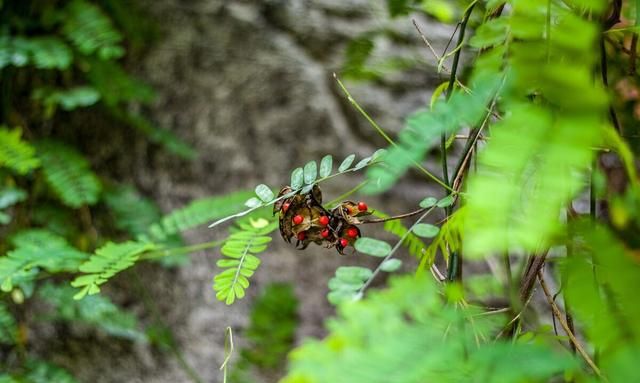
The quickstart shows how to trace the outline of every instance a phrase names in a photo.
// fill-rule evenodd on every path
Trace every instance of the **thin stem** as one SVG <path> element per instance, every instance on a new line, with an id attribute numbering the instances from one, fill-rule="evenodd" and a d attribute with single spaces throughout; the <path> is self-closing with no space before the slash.
<path id="1" fill-rule="evenodd" d="M 356 109 L 369 123 L 390 145 L 397 148 L 398 144 L 382 129 L 356 101 L 334 72 L 334 77 L 340 87 L 347 97 L 348 100 Z M 448 190 L 453 191 L 448 185 L 448 184 L 439 179 L 438 177 L 430 172 L 420 164 L 413 159 L 412 164 L 428 177 Z"/>
<path id="2" fill-rule="evenodd" d="M 369 181 L 370 180 L 364 180 L 350 190 L 337 197 L 325 204 L 323 205 L 329 210 L 334 207 L 338 202 L 342 201 L 358 191 L 366 185 Z"/>
<path id="3" fill-rule="evenodd" d="M 381 223 L 389 221 L 401 219 L 417 215 L 427 210 L 429 208 L 422 208 L 415 211 L 398 215 L 394 216 L 384 217 L 386 218 L 375 219 L 364 221 L 362 221 L 362 224 L 375 223 Z"/>
<path id="4" fill-rule="evenodd" d="M 406 238 L 412 231 L 418 223 L 419 223 L 431 213 L 437 206 L 433 206 L 426 211 L 423 215 L 419 217 L 409 229 L 404 233 L 396 244 L 389 253 L 380 263 L 376 268 L 372 274 L 362 287 L 358 290 L 357 297 L 361 297 L 367 287 L 371 284 L 374 279 L 381 271 L 381 266 L 388 260 L 392 258 L 395 253 L 401 246 L 403 242 Z"/>
<path id="5" fill-rule="evenodd" d="M 606 50 L 604 42 L 604 38 L 600 38 L 601 60 L 601 75 L 603 84 L 605 88 L 609 88 L 608 75 L 608 70 L 607 63 Z M 610 104 L 609 109 L 610 119 L 615 128 L 618 133 L 622 133 L 620 124 L 612 104 Z"/>
<path id="6" fill-rule="evenodd" d="M 185 254 L 191 253 L 197 251 L 216 247 L 221 245 L 226 241 L 222 240 L 214 241 L 208 242 L 187 246 L 159 250 L 146 253 L 140 256 L 139 260 L 148 260 L 161 258 L 169 256 Z"/>
<path id="7" fill-rule="evenodd" d="M 636 74 L 636 67 L 637 51 L 638 35 L 635 31 L 632 35 L 632 38 L 630 46 L 629 63 L 629 75 L 631 76 L 635 76 Z"/>
<path id="8" fill-rule="evenodd" d="M 578 341 L 568 324 L 563 317 L 561 312 L 552 297 L 542 275 L 541 271 L 538 271 L 537 276 L 546 298 L 552 309 L 553 314 L 557 318 L 571 342 L 575 347 L 578 353 L 585 361 L 598 377 L 607 380 L 600 374 L 602 373 Z"/>

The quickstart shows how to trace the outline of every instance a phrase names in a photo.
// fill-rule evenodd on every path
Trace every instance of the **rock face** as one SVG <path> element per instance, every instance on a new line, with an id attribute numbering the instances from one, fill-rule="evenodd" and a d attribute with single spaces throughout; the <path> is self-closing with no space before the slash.
<path id="1" fill-rule="evenodd" d="M 161 27 L 163 35 L 137 67 L 140 76 L 154 86 L 160 97 L 148 115 L 160 125 L 172 130 L 196 148 L 201 156 L 193 162 L 178 161 L 164 152 L 152 151 L 145 145 L 131 145 L 131 157 L 123 160 L 131 169 L 126 176 L 158 200 L 166 211 L 181 206 L 191 199 L 250 187 L 262 182 L 276 187 L 288 182 L 291 169 L 329 153 L 340 159 L 351 153 L 366 156 L 386 144 L 348 102 L 334 82 L 332 72 L 339 73 L 347 43 L 356 36 L 375 29 L 392 28 L 397 32 L 395 40 L 379 37 L 373 57 L 395 55 L 422 60 L 412 69 L 386 75 L 374 83 L 347 83 L 354 96 L 388 132 L 399 131 L 405 115 L 428 103 L 432 89 L 444 80 L 437 76 L 434 61 L 407 17 L 390 22 L 383 3 L 364 0 L 267 0 L 263 1 L 169 0 L 143 1 L 150 17 Z M 212 251 L 194 254 L 189 266 L 169 271 L 153 265 L 143 265 L 137 270 L 167 324 L 172 327 L 185 360 L 207 382 L 220 382 L 225 326 L 231 326 L 242 343 L 242 329 L 247 323 L 251 298 L 270 280 L 293 282 L 301 304 L 298 338 L 323 335 L 323 319 L 333 311 L 326 301 L 326 283 L 339 265 L 376 264 L 362 256 L 339 256 L 333 251 L 317 248 L 299 253 L 276 238 L 274 247 L 263 256 L 263 262 L 245 299 L 229 307 L 217 301 L 210 287 L 218 254 Z M 185 382 L 190 380 L 171 353 L 159 353 L 144 345 L 115 344 L 99 341 L 93 345 L 76 345 L 72 361 L 59 357 L 85 382 Z M 405 212 L 430 192 L 421 181 L 407 178 L 394 192 L 367 202 L 388 212 Z M 453 29 L 418 17 L 423 31 L 441 53 Z M 325 194 L 333 198 L 357 184 L 361 174 L 325 186 Z M 202 229 L 187 234 L 186 239 L 195 243 L 223 237 L 226 231 Z M 127 301 L 137 309 L 142 298 L 133 292 Z"/>

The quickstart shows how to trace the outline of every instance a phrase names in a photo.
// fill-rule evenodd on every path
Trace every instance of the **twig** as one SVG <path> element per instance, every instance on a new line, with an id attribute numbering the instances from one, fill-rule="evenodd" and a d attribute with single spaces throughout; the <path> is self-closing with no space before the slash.
<path id="1" fill-rule="evenodd" d="M 551 295 L 542 275 L 541 271 L 538 271 L 537 276 L 546 298 L 552 309 L 554 315 L 560 323 L 571 342 L 575 347 L 577 351 L 598 377 L 606 381 L 606 378 L 602 376 L 600 369 L 598 368 L 579 342 L 563 317 L 561 311 L 553 300 Z"/>
<path id="2" fill-rule="evenodd" d="M 385 218 L 367 220 L 361 222 L 362 224 L 375 223 L 380 223 L 394 220 L 401 219 L 417 215 L 427 210 L 429 208 L 422 208 L 415 211 L 398 215 L 394 216 L 385 217 Z"/>
<path id="3" fill-rule="evenodd" d="M 603 84 L 605 88 L 609 88 L 607 62 L 606 51 L 603 37 L 600 39 L 601 59 L 601 75 Z M 620 124 L 612 104 L 610 102 L 609 109 L 610 119 L 615 128 L 618 133 L 622 133 Z"/>
<path id="4" fill-rule="evenodd" d="M 636 67 L 637 51 L 638 35 L 635 31 L 632 36 L 632 38 L 630 46 L 629 67 L 629 75 L 631 76 L 635 76 L 636 74 Z"/>
<path id="5" fill-rule="evenodd" d="M 348 100 L 372 126 L 388 143 L 394 147 L 398 147 L 397 143 L 390 137 L 386 133 L 369 115 L 357 102 L 334 72 L 333 75 L 337 82 L 340 87 L 347 97 Z M 413 160 L 412 163 L 423 173 L 434 181 L 442 186 L 449 191 L 453 191 L 446 182 L 444 182 L 421 165 L 417 161 Z"/>

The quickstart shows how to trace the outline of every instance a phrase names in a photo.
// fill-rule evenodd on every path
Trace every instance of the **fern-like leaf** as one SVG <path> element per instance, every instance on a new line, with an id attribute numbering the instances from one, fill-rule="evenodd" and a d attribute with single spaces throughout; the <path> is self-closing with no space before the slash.
<path id="1" fill-rule="evenodd" d="M 0 286 L 3 291 L 7 292 L 12 290 L 15 283 L 29 281 L 36 277 L 38 267 L 53 273 L 65 271 L 76 271 L 79 265 L 88 258 L 88 254 L 79 251 L 67 243 L 65 239 L 45 230 L 34 229 L 21 232 L 11 239 L 16 249 L 9 252 L 6 256 L 0 257 Z"/>
<path id="2" fill-rule="evenodd" d="M 0 167 L 6 167 L 20 174 L 25 174 L 34 169 L 40 166 L 40 160 L 36 157 L 34 148 L 30 145 L 21 139 L 21 132 L 17 129 L 11 131 L 0 125 Z"/>
<path id="3" fill-rule="evenodd" d="M 58 142 L 50 141 L 44 141 L 37 144 L 38 153 L 42 160 L 44 174 L 47 181 L 55 193 L 62 201 L 66 205 L 73 208 L 78 208 L 86 204 L 91 205 L 97 202 L 101 187 L 99 180 L 96 176 L 90 169 L 88 161 L 79 153 L 72 148 Z"/>
<path id="4" fill-rule="evenodd" d="M 412 233 L 407 234 L 408 228 L 402 224 L 401 220 L 392 220 L 384 223 L 384 230 L 400 238 L 406 235 L 405 239 L 403 240 L 402 244 L 410 254 L 418 259 L 422 258 L 422 252 L 427 246 L 419 237 Z M 378 211 L 374 211 L 373 215 L 380 218 L 385 218 L 389 216 Z"/>
<path id="5" fill-rule="evenodd" d="M 243 298 L 245 294 L 244 290 L 249 286 L 249 279 L 253 274 L 260 264 L 260 260 L 256 255 L 266 250 L 272 239 L 268 234 L 277 228 L 277 220 L 270 221 L 264 218 L 252 219 L 241 220 L 226 241 L 221 250 L 222 255 L 226 257 L 217 261 L 216 265 L 224 270 L 214 277 L 214 283 L 213 287 L 216 292 L 216 297 L 228 305 L 232 304 L 235 300 Z"/>
<path id="6" fill-rule="evenodd" d="M 53 36 L 48 36 L 28 38 L 17 36 L 4 35 L 0 37 L 0 68 L 10 65 L 19 67 L 27 65 L 33 65 L 38 68 L 43 69 L 56 69 L 63 70 L 69 67 L 73 58 L 71 50 L 63 41 Z"/>
<path id="7" fill-rule="evenodd" d="M 451 252 L 459 251 L 462 247 L 462 232 L 464 231 L 466 207 L 462 207 L 453 213 L 449 218 L 442 226 L 432 241 L 422 254 L 419 269 L 431 267 L 439 250 L 445 260 L 448 260 Z"/>
<path id="8" fill-rule="evenodd" d="M 148 243 L 130 241 L 118 244 L 110 242 L 96 250 L 95 254 L 78 268 L 86 275 L 77 276 L 71 283 L 72 286 L 82 288 L 76 295 L 75 293 L 74 299 L 81 299 L 87 295 L 97 294 L 100 290 L 99 286 L 103 284 L 116 274 L 132 266 L 143 252 L 154 249 L 155 245 Z"/>
<path id="9" fill-rule="evenodd" d="M 227 216 L 236 212 L 244 207 L 244 202 L 254 194 L 248 191 L 241 191 L 221 196 L 204 198 L 195 200 L 183 208 L 175 210 L 162 218 L 160 222 L 151 226 L 149 230 L 150 234 L 153 239 L 162 241 L 171 235 L 188 230 L 201 225 L 218 218 Z"/>
<path id="10" fill-rule="evenodd" d="M 102 295 L 89 296 L 81 300 L 72 299 L 77 290 L 70 286 L 60 286 L 48 283 L 38 289 L 38 296 L 53 308 L 53 319 L 57 319 L 89 325 L 102 330 L 110 335 L 127 339 L 138 341 L 146 339 L 145 334 L 140 330 L 136 317 L 130 312 L 125 311 L 116 305 L 108 298 Z"/>
<path id="11" fill-rule="evenodd" d="M 6 305 L 0 302 L 0 344 L 9 345 L 13 345 L 16 340 L 18 332 L 16 322 L 13 316 Z"/>
<path id="12" fill-rule="evenodd" d="M 38 383 L 78 383 L 78 381 L 66 370 L 60 367 L 45 361 L 37 360 L 31 360 L 26 363 L 26 373 L 20 377 L 19 382 Z"/>
<path id="13" fill-rule="evenodd" d="M 102 59 L 108 59 L 119 58 L 124 54 L 124 50 L 120 43 L 122 39 L 122 35 L 115 29 L 109 17 L 106 16 L 99 7 L 83 0 L 74 0 L 67 7 L 62 30 L 65 35 L 75 46 L 82 54 L 89 55 L 95 53 Z"/>

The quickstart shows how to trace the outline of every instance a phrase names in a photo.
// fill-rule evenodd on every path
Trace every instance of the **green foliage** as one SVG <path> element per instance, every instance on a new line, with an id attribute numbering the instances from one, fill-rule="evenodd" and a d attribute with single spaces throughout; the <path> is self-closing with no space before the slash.
<path id="1" fill-rule="evenodd" d="M 373 272 L 368 268 L 356 266 L 342 266 L 337 269 L 333 278 L 329 280 L 328 286 L 330 291 L 327 296 L 328 301 L 332 304 L 336 305 L 342 302 L 357 300 L 361 298 L 361 290 L 366 282 L 373 276 Z"/>
<path id="2" fill-rule="evenodd" d="M 175 210 L 161 219 L 160 222 L 153 224 L 149 229 L 149 233 L 154 239 L 163 240 L 174 234 L 194 228 L 212 220 L 234 213 L 242 207 L 244 203 L 253 193 L 246 191 L 239 191 L 222 196 L 202 198 L 193 201 L 183 208 Z"/>
<path id="3" fill-rule="evenodd" d="M 285 383 L 345 382 L 352 383 L 392 382 L 396 383 L 429 381 L 448 382 L 474 381 L 483 382 L 518 382 L 545 381 L 554 376 L 561 376 L 562 372 L 576 369 L 577 364 L 568 353 L 557 352 L 547 346 L 525 343 L 494 342 L 487 336 L 505 321 L 501 316 L 479 316 L 480 311 L 475 308 L 458 306 L 445 302 L 434 284 L 424 279 L 405 277 L 392 280 L 390 289 L 372 294 L 365 301 L 342 304 L 339 310 L 339 318 L 329 323 L 330 335 L 324 341 L 309 341 L 290 355 L 290 373 L 280 382 Z M 496 363 L 505 363 L 510 368 L 495 368 Z"/>
<path id="4" fill-rule="evenodd" d="M 470 255 L 480 255 L 516 246 L 530 251 L 549 244 L 549 239 L 562 228 L 558 218 L 562 207 L 585 186 L 585 172 L 590 166 L 593 155 L 592 149 L 602 138 L 602 117 L 606 110 L 606 98 L 602 87 L 594 86 L 592 68 L 598 60 L 598 52 L 594 49 L 597 27 L 567 8 L 551 5 L 557 22 L 547 25 L 546 2 L 539 0 L 526 6 L 517 4 L 507 19 L 509 44 L 497 46 L 491 54 L 504 55 L 504 62 L 510 74 L 504 88 L 502 106 L 510 112 L 493 128 L 490 144 L 479 157 L 480 168 L 469 184 L 468 232 L 465 239 Z M 479 33 L 505 35 L 504 20 L 491 20 L 479 28 Z M 548 26 L 551 31 L 551 39 L 544 37 Z M 533 92 L 535 96 L 532 101 L 524 99 Z"/>
<path id="5" fill-rule="evenodd" d="M 75 271 L 80 264 L 87 258 L 88 254 L 81 252 L 69 245 L 65 239 L 45 230 L 33 229 L 20 232 L 11 239 L 16 248 L 0 258 L 0 288 L 5 292 L 11 291 L 16 282 L 23 283 L 34 279 L 37 275 L 38 267 L 53 273 L 64 271 Z"/>
<path id="6" fill-rule="evenodd" d="M 267 369 L 273 369 L 281 366 L 293 344 L 295 332 L 298 322 L 297 310 L 298 301 L 290 284 L 274 283 L 266 286 L 262 293 L 256 300 L 251 310 L 249 326 L 246 331 L 246 337 L 251 346 L 241 350 L 242 357 L 257 367 Z"/>
<path id="7" fill-rule="evenodd" d="M 114 217 L 115 227 L 128 233 L 135 238 L 144 235 L 153 224 L 161 220 L 161 211 L 153 201 L 140 195 L 133 187 L 125 185 L 119 185 L 106 190 L 103 197 L 105 203 Z"/>
<path id="8" fill-rule="evenodd" d="M 100 290 L 99 286 L 103 284 L 116 274 L 132 266 L 138 259 L 141 253 L 153 249 L 154 245 L 149 243 L 130 241 L 118 244 L 110 242 L 98 249 L 87 261 L 80 265 L 78 270 L 86 274 L 76 277 L 71 283 L 72 286 L 82 288 L 75 296 L 74 294 L 74 299 L 81 299 L 87 295 L 97 294 Z"/>
<path id="9" fill-rule="evenodd" d="M 6 167 L 20 174 L 25 174 L 41 165 L 40 161 L 35 155 L 35 149 L 30 145 L 21 139 L 21 132 L 17 129 L 11 131 L 0 125 L 0 167 Z"/>
<path id="10" fill-rule="evenodd" d="M 422 257 L 422 252 L 427 246 L 420 237 L 411 232 L 408 232 L 408 228 L 402 224 L 401 220 L 391 220 L 384 223 L 384 230 L 400 238 L 404 237 L 402 244 L 408 251 L 413 256 L 419 259 Z M 378 211 L 374 211 L 372 214 L 380 218 L 386 218 L 389 216 Z"/>
<path id="11" fill-rule="evenodd" d="M 365 254 L 377 257 L 384 257 L 388 255 L 391 251 L 391 246 L 386 242 L 372 238 L 362 237 L 357 240 L 354 246 L 356 250 Z"/>
<path id="12" fill-rule="evenodd" d="M 62 70 L 66 69 L 70 66 L 73 57 L 72 52 L 65 42 L 58 38 L 52 36 L 27 38 L 20 36 L 16 36 L 0 35 L 0 68 L 11 65 L 18 67 L 28 65 L 32 65 L 40 69 L 57 69 Z"/>
<path id="13" fill-rule="evenodd" d="M 80 86 L 65 90 L 36 89 L 33 94 L 33 99 L 41 102 L 47 111 L 47 115 L 51 116 L 58 105 L 65 111 L 70 111 L 75 109 L 92 105 L 99 101 L 100 95 L 94 88 L 86 86 Z"/>
<path id="14" fill-rule="evenodd" d="M 80 154 L 72 148 L 59 142 L 49 141 L 44 141 L 37 144 L 39 157 L 42 159 L 42 167 L 46 179 L 52 189 L 65 205 L 74 208 L 78 208 L 84 205 L 91 205 L 97 202 L 101 189 L 101 185 L 97 177 L 90 169 L 88 161 Z"/>
<path id="15" fill-rule="evenodd" d="M 216 297 L 228 305 L 232 304 L 236 299 L 242 299 L 245 295 L 245 290 L 249 285 L 249 279 L 261 263 L 257 255 L 266 250 L 272 239 L 268 234 L 275 230 L 277 226 L 277 221 L 260 218 L 254 219 L 250 217 L 237 222 L 238 227 L 234 229 L 221 248 L 221 252 L 224 257 L 216 262 L 217 266 L 224 270 L 215 276 L 213 288 L 216 292 Z"/>
<path id="16" fill-rule="evenodd" d="M 14 375 L 0 375 L 0 382 L 7 383 L 47 383 L 51 382 L 62 383 L 77 383 L 78 381 L 64 369 L 48 362 L 35 359 L 31 359 L 26 362 L 24 372 Z"/>
<path id="17" fill-rule="evenodd" d="M 16 322 L 14 318 L 5 304 L 0 303 L 0 344 L 7 345 L 11 345 L 15 344 L 18 332 Z"/>
<path id="18" fill-rule="evenodd" d="M 124 53 L 124 49 L 120 44 L 122 36 L 113 26 L 110 18 L 103 13 L 97 6 L 82 0 L 74 0 L 69 3 L 65 10 L 65 17 L 62 30 L 64 34 L 75 46 L 81 53 L 86 55 L 97 54 L 98 58 L 106 60 L 121 57 Z"/>
<path id="19" fill-rule="evenodd" d="M 72 286 L 61 286 L 48 283 L 38 289 L 38 296 L 54 309 L 48 319 L 79 323 L 102 330 L 110 335 L 127 339 L 140 341 L 146 339 L 146 335 L 140 331 L 136 317 L 131 313 L 124 311 L 113 303 L 106 297 L 102 295 L 93 295 L 81 300 L 73 299 L 77 291 Z"/>

